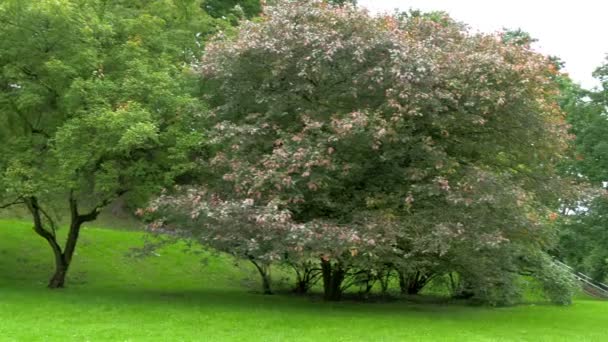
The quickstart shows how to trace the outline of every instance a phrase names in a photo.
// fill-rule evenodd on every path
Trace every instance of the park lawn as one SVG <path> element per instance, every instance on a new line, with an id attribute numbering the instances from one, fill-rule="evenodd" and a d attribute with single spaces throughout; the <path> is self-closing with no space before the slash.
<path id="1" fill-rule="evenodd" d="M 92 228 L 84 229 L 68 282 L 68 288 L 61 290 L 49 290 L 45 288 L 46 279 L 50 276 L 51 256 L 45 242 L 34 234 L 26 221 L 0 220 L 0 341 L 420 341 L 608 341 L 608 302 L 580 298 L 570 308 L 541 304 L 501 308 L 478 307 L 454 304 L 422 304 L 404 300 L 366 303 L 356 302 L 324 303 L 316 297 L 300 297 L 285 295 L 266 296 L 256 293 L 257 278 L 251 267 L 245 263 L 237 264 L 230 258 L 209 253 L 197 255 L 184 254 L 182 246 L 173 246 L 159 251 L 159 255 L 146 258 L 135 258 L 128 255 L 131 248 L 143 246 L 143 236 L 140 232 Z"/>

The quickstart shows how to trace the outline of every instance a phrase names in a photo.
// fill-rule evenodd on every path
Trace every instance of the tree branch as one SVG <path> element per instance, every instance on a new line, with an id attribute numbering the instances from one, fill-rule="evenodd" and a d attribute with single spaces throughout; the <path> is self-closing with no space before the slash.
<path id="1" fill-rule="evenodd" d="M 50 232 L 53 237 L 56 237 L 56 233 L 57 227 L 54 220 L 52 218 L 48 213 L 47 211 L 42 208 L 43 207 L 38 206 L 38 210 L 41 212 L 48 222 L 50 226 L 51 232 Z"/>
<path id="2" fill-rule="evenodd" d="M 74 200 L 75 212 L 79 221 L 83 222 L 87 222 L 94 221 L 98 216 L 103 208 L 110 204 L 113 200 L 123 195 L 129 191 L 127 190 L 117 190 L 115 195 L 107 198 L 98 204 L 86 214 L 78 214 L 75 199 Z M 71 198 L 72 198 L 72 193 L 70 194 Z"/>
<path id="3" fill-rule="evenodd" d="M 24 204 L 25 204 L 25 202 L 21 196 L 13 201 L 5 204 L 0 205 L 0 209 L 5 209 L 15 205 Z"/>
<path id="4" fill-rule="evenodd" d="M 57 244 L 56 239 L 54 232 L 50 232 L 44 228 L 44 225 L 42 220 L 41 213 L 46 217 L 54 228 L 54 222 L 50 218 L 42 209 L 39 205 L 38 201 L 36 197 L 32 196 L 25 202 L 33 217 L 34 221 L 34 229 L 36 233 L 47 240 L 53 249 L 59 252 L 62 255 L 60 246 Z"/>

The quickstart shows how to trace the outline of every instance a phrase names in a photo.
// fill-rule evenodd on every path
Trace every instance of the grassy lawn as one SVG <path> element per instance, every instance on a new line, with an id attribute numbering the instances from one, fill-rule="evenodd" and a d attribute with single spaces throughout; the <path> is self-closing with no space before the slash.
<path id="1" fill-rule="evenodd" d="M 156 256 L 140 260 L 126 255 L 130 248 L 143 245 L 143 237 L 139 232 L 89 228 L 84 230 L 66 289 L 52 291 L 45 288 L 46 279 L 50 276 L 50 252 L 44 241 L 32 232 L 29 224 L 20 221 L 2 220 L 0 224 L 0 341 L 324 341 L 576 341 L 608 341 L 608 302 L 580 299 L 571 308 L 538 304 L 504 308 L 489 308 L 450 304 L 419 304 L 409 301 L 362 303 L 353 302 L 325 303 L 314 297 L 298 297 L 283 295 L 265 296 L 255 293 L 257 277 L 248 264 L 235 265 L 232 259 L 207 254 L 204 264 L 199 256 L 184 254 L 179 246 L 164 249 Z"/>

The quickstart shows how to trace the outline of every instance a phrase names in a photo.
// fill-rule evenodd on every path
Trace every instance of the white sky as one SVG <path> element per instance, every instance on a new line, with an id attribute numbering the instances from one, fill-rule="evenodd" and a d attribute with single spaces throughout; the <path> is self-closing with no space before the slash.
<path id="1" fill-rule="evenodd" d="M 358 0 L 358 4 L 375 12 L 392 11 L 397 8 L 404 11 L 410 8 L 426 11 L 439 10 L 447 12 L 455 19 L 469 25 L 472 29 L 487 32 L 494 32 L 504 27 L 513 29 L 520 28 L 539 40 L 535 45 L 538 51 L 547 54 L 559 56 L 566 64 L 565 69 L 575 81 L 590 89 L 599 84 L 590 73 L 604 61 L 608 48 L 608 0 L 602 0 L 486 0 Z"/>

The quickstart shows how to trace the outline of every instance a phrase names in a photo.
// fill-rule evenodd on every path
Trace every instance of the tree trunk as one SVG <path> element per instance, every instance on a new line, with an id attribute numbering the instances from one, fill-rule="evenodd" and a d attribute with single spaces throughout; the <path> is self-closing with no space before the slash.
<path id="1" fill-rule="evenodd" d="M 365 279 L 361 281 L 364 287 L 363 291 L 360 291 L 360 294 L 365 297 L 369 295 L 371 292 L 377 280 L 377 276 L 376 278 L 370 271 L 366 272 L 361 276 L 365 277 Z"/>
<path id="2" fill-rule="evenodd" d="M 51 278 L 48 284 L 48 288 L 54 289 L 63 288 L 65 285 L 65 280 L 68 270 L 69 264 L 65 263 L 62 256 L 60 262 L 56 257 L 55 273 Z"/>
<path id="3" fill-rule="evenodd" d="M 401 294 L 416 295 L 422 290 L 431 278 L 432 277 L 427 274 L 417 271 L 414 273 L 406 273 L 402 271 L 398 271 L 399 275 L 399 280 L 400 290 Z"/>
<path id="4" fill-rule="evenodd" d="M 398 272 L 400 291 L 401 295 L 403 295 L 407 294 L 407 290 L 408 288 L 407 283 L 404 272 L 400 270 Z"/>
<path id="5" fill-rule="evenodd" d="M 253 257 L 249 257 L 249 259 L 256 268 L 258 271 L 261 277 L 262 281 L 262 286 L 263 294 L 268 295 L 269 295 L 273 294 L 271 286 L 271 283 L 270 270 L 268 265 L 260 265 Z"/>
<path id="6" fill-rule="evenodd" d="M 75 219 L 71 222 L 65 249 L 59 256 L 55 250 L 55 272 L 49 282 L 48 287 L 53 289 L 65 287 L 65 280 L 78 240 L 81 227 L 83 223 L 80 218 L 73 218 Z"/>
<path id="7" fill-rule="evenodd" d="M 299 294 L 306 294 L 307 290 L 305 282 L 301 280 L 296 280 L 296 284 L 293 290 L 294 293 Z"/>
<path id="8" fill-rule="evenodd" d="M 305 269 L 301 271 L 298 267 L 298 265 L 292 263 L 289 265 L 291 265 L 295 272 L 296 276 L 296 283 L 294 288 L 294 292 L 298 294 L 305 294 L 308 290 L 308 288 L 306 278 L 307 273 L 306 269 Z"/>
<path id="9" fill-rule="evenodd" d="M 421 291 L 425 284 L 421 282 L 420 282 L 418 278 L 412 278 L 409 284 L 407 292 L 410 295 L 417 295 Z"/>
<path id="10" fill-rule="evenodd" d="M 341 286 L 345 276 L 345 272 L 341 267 L 339 263 L 332 266 L 331 262 L 325 260 L 321 260 L 322 274 L 324 290 L 324 299 L 328 301 L 340 301 L 342 294 L 342 288 Z"/>
<path id="11" fill-rule="evenodd" d="M 381 274 L 379 278 L 379 279 L 381 286 L 381 291 L 382 295 L 386 295 L 388 293 L 389 285 L 392 273 L 392 269 L 388 269 L 385 274 Z"/>
<path id="12" fill-rule="evenodd" d="M 268 295 L 274 294 L 272 293 L 270 277 L 267 275 L 262 275 L 263 285 L 263 294 Z"/>
<path id="13" fill-rule="evenodd" d="M 55 233 L 55 223 L 39 204 L 36 197 L 30 197 L 26 202 L 27 207 L 32 215 L 34 223 L 34 231 L 40 236 L 46 240 L 53 251 L 55 259 L 55 272 L 49 281 L 48 286 L 50 289 L 64 288 L 67 274 L 77 243 L 82 224 L 96 219 L 99 213 L 98 208 L 96 208 L 88 214 L 82 215 L 78 214 L 77 202 L 70 194 L 70 204 L 71 218 L 69 231 L 65 247 L 63 250 L 57 241 Z M 50 230 L 45 227 L 45 223 L 43 217 L 48 221 L 47 224 L 50 225 Z"/>

